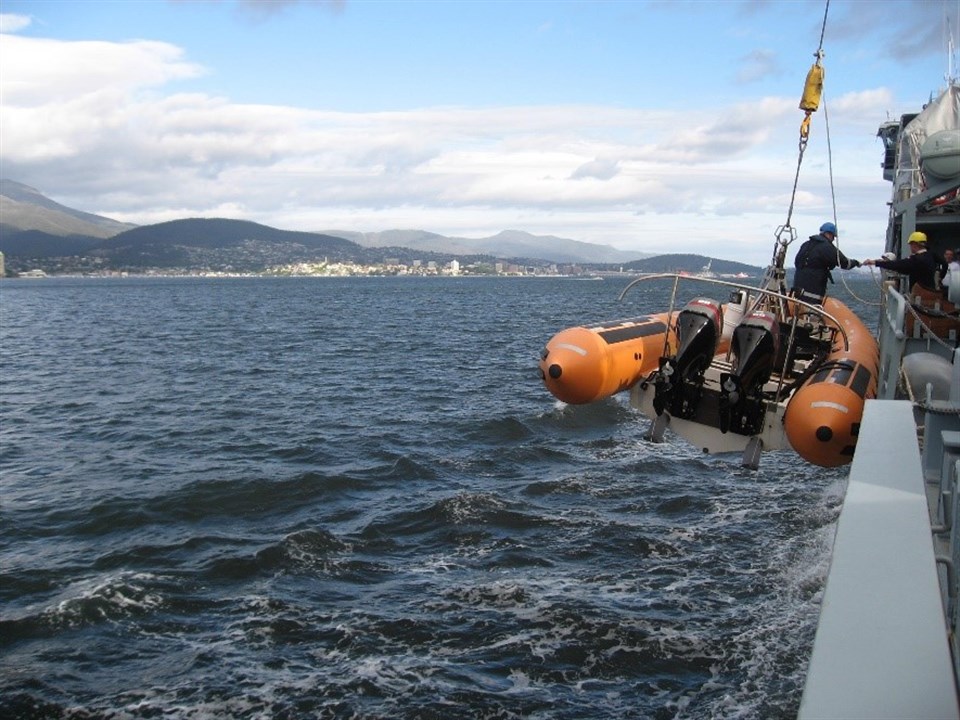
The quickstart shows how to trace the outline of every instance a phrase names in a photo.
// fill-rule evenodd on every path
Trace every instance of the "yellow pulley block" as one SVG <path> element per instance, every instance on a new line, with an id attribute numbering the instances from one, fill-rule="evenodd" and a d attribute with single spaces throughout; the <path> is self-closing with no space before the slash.
<path id="1" fill-rule="evenodd" d="M 822 93 L 824 76 L 824 69 L 818 62 L 811 67 L 806 77 L 803 93 L 799 106 L 799 109 L 809 112 L 814 112 L 818 109 Z"/>

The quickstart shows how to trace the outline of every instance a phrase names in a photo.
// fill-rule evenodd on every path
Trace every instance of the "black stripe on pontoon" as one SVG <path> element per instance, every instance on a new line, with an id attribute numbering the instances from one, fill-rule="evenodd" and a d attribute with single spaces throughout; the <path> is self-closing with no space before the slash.
<path id="1" fill-rule="evenodd" d="M 858 396 L 865 397 L 870 380 L 870 371 L 865 367 L 858 364 L 850 387 Z"/>
<path id="2" fill-rule="evenodd" d="M 852 373 L 852 366 L 846 362 L 842 362 L 837 365 L 830 365 L 816 373 L 810 384 L 816 383 L 830 381 L 836 384 L 845 385 L 847 384 Z"/>
<path id="3" fill-rule="evenodd" d="M 609 344 L 613 344 L 653 335 L 662 334 L 666 332 L 666 325 L 662 322 L 649 322 L 645 324 L 618 328 L 599 333 L 602 338 Z"/>
<path id="4" fill-rule="evenodd" d="M 626 323 L 641 324 L 647 323 L 652 320 L 652 316 L 638 316 L 640 317 L 607 321 L 591 326 L 595 328 L 617 328 Z"/>

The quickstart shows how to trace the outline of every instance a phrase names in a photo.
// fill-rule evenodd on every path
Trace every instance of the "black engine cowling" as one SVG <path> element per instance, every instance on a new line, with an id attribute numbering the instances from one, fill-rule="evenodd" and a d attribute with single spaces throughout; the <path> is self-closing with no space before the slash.
<path id="1" fill-rule="evenodd" d="M 757 311 L 748 315 L 734 330 L 732 341 L 733 364 L 731 373 L 721 373 L 720 405 L 720 428 L 722 432 L 732 431 L 744 435 L 755 435 L 762 430 L 764 415 L 763 388 L 774 369 L 780 345 L 780 326 L 774 314 L 763 311 Z"/>
<path id="2" fill-rule="evenodd" d="M 694 415 L 702 393 L 703 377 L 715 354 L 722 327 L 722 307 L 717 301 L 706 298 L 698 298 L 689 302 L 678 315 L 676 324 L 678 339 L 678 349 L 675 356 L 660 358 L 660 367 L 655 381 L 654 408 L 658 415 L 668 410 L 673 416 L 689 418 Z"/>

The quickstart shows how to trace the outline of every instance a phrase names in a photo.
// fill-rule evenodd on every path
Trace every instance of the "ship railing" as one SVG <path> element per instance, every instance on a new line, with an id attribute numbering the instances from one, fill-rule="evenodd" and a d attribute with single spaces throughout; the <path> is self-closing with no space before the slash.
<path id="1" fill-rule="evenodd" d="M 892 287 L 888 287 L 886 292 L 884 306 L 880 316 L 879 341 L 879 367 L 877 397 L 881 399 L 895 399 L 900 375 L 900 365 L 906 345 L 906 337 L 905 326 L 908 303 L 905 297 Z"/>
<path id="2" fill-rule="evenodd" d="M 891 400 L 900 396 L 899 389 L 904 386 L 913 407 L 918 434 L 921 440 L 921 469 L 926 486 L 929 513 L 942 606 L 950 642 L 954 673 L 960 687 L 960 639 L 957 632 L 960 621 L 960 608 L 957 571 L 960 566 L 960 444 L 960 352 L 954 336 L 951 344 L 936 336 L 923 322 L 913 309 L 908 298 L 891 286 L 887 288 L 880 326 L 880 373 L 877 398 Z M 948 397 L 934 397 L 932 385 L 912 389 L 906 377 L 900 378 L 903 358 L 914 353 L 929 353 L 952 361 Z M 908 323 L 912 313 L 913 317 L 913 332 L 908 332 Z"/>
<path id="3" fill-rule="evenodd" d="M 926 387 L 923 398 L 914 400 L 915 413 L 922 413 L 922 442 L 921 465 L 926 483 L 935 554 L 941 591 L 941 598 L 951 649 L 955 678 L 960 688 L 960 638 L 957 633 L 960 616 L 957 569 L 960 565 L 960 530 L 957 526 L 960 515 L 960 348 L 953 350 L 952 374 L 948 399 L 935 399 L 930 386 Z"/>
<path id="4" fill-rule="evenodd" d="M 889 284 L 884 295 L 883 311 L 880 316 L 879 341 L 880 360 L 877 397 L 881 399 L 892 399 L 896 397 L 899 385 L 901 362 L 906 355 L 917 352 L 926 352 L 933 353 L 949 360 L 953 358 L 957 338 L 952 335 L 946 339 L 939 337 L 924 321 L 911 304 L 909 298 Z M 908 320 L 912 320 L 912 332 L 908 332 Z"/>

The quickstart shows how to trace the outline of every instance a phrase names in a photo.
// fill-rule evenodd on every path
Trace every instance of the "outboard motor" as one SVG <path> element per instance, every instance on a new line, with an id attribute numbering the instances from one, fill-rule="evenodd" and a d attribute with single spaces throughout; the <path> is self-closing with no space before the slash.
<path id="1" fill-rule="evenodd" d="M 719 423 L 721 432 L 725 433 L 729 431 L 744 435 L 755 435 L 762 430 L 764 418 L 763 386 L 770 378 L 778 355 L 780 340 L 780 326 L 775 314 L 764 311 L 756 311 L 749 314 L 735 329 L 732 340 L 733 364 L 732 373 L 722 373 L 720 378 Z"/>
<path id="2" fill-rule="evenodd" d="M 687 303 L 677 317 L 678 350 L 674 356 L 660 358 L 659 370 L 655 381 L 654 408 L 658 416 L 668 410 L 674 417 L 693 418 L 700 399 L 703 383 L 703 376 L 715 354 L 722 327 L 722 307 L 717 301 L 706 298 L 698 298 Z"/>

